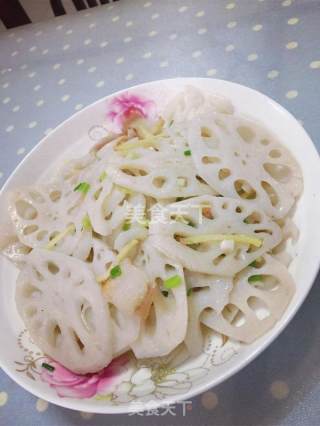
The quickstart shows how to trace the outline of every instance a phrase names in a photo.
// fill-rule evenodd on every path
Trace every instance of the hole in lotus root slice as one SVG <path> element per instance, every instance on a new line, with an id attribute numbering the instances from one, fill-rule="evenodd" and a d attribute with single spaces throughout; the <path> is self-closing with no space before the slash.
<path id="1" fill-rule="evenodd" d="M 49 196 L 52 202 L 56 203 L 56 202 L 60 201 L 62 194 L 63 193 L 59 190 L 54 190 L 49 193 Z"/>
<path id="2" fill-rule="evenodd" d="M 60 270 L 60 269 L 54 262 L 50 261 L 47 264 L 47 268 L 50 273 L 54 275 L 56 275 Z"/>
<path id="3" fill-rule="evenodd" d="M 244 142 L 251 143 L 253 140 L 255 136 L 255 134 L 253 130 L 249 127 L 244 125 L 239 127 L 238 126 L 237 131 L 238 133 Z"/>
<path id="4" fill-rule="evenodd" d="M 273 235 L 273 234 L 272 230 L 268 229 L 256 229 L 254 232 L 257 234 L 264 234 Z"/>
<path id="5" fill-rule="evenodd" d="M 85 260 L 86 262 L 91 263 L 93 262 L 94 258 L 94 249 L 92 246 L 87 257 Z"/>
<path id="6" fill-rule="evenodd" d="M 232 303 L 228 303 L 224 308 L 221 313 L 224 319 L 230 323 L 233 323 L 239 311 L 239 308 L 233 304 Z"/>
<path id="7" fill-rule="evenodd" d="M 223 254 L 221 254 L 217 257 L 213 259 L 213 264 L 216 266 L 220 264 L 222 260 L 226 257 L 226 255 L 222 253 Z"/>
<path id="8" fill-rule="evenodd" d="M 273 149 L 269 152 L 269 156 L 272 158 L 280 158 L 282 154 L 280 150 L 278 149 Z"/>
<path id="9" fill-rule="evenodd" d="M 231 176 L 231 170 L 227 168 L 221 168 L 218 173 L 218 176 L 220 180 L 223 180 Z"/>
<path id="10" fill-rule="evenodd" d="M 202 217 L 203 217 L 210 220 L 214 220 L 215 218 L 212 207 L 210 204 L 206 204 L 205 202 L 201 204 L 200 203 L 201 213 Z"/>
<path id="11" fill-rule="evenodd" d="M 282 164 L 264 163 L 263 166 L 266 172 L 274 179 L 278 182 L 282 183 L 286 183 L 290 180 L 292 173 L 292 172 L 289 166 Z"/>
<path id="12" fill-rule="evenodd" d="M 230 205 L 226 202 L 225 201 L 222 205 L 222 209 L 227 210 L 229 206 Z"/>
<path id="13" fill-rule="evenodd" d="M 158 188 L 162 188 L 165 184 L 166 183 L 166 179 L 165 177 L 157 176 L 159 177 L 155 177 L 152 182 L 154 186 Z"/>
<path id="14" fill-rule="evenodd" d="M 104 220 L 108 221 L 112 218 L 113 214 L 112 210 L 111 212 L 104 216 Z"/>
<path id="15" fill-rule="evenodd" d="M 234 305 L 230 303 L 223 308 L 223 309 L 221 313 L 224 319 L 225 319 L 229 322 L 232 322 L 233 318 L 234 318 L 238 311 L 238 308 Z"/>
<path id="16" fill-rule="evenodd" d="M 36 225 L 30 225 L 23 228 L 23 234 L 26 236 L 32 234 L 38 230 L 40 228 Z"/>
<path id="17" fill-rule="evenodd" d="M 239 310 L 236 312 L 232 321 L 232 325 L 236 326 L 234 327 L 239 327 L 243 326 L 246 322 L 246 318 L 244 314 L 241 310 L 237 309 Z"/>
<path id="18" fill-rule="evenodd" d="M 272 292 L 278 290 L 279 288 L 280 283 L 279 279 L 275 276 L 268 274 L 258 274 L 258 280 L 255 280 L 249 281 L 251 277 L 257 275 L 253 274 L 248 277 L 248 283 L 255 288 L 268 292 Z M 263 267 L 263 265 L 259 267 L 255 266 L 255 268 L 259 269 Z M 263 258 L 264 262 L 266 261 Z"/>
<path id="19" fill-rule="evenodd" d="M 261 187 L 263 188 L 267 195 L 273 207 L 277 206 L 279 202 L 279 198 L 275 190 L 271 184 L 265 181 L 261 181 Z"/>
<path id="20" fill-rule="evenodd" d="M 260 140 L 260 143 L 265 146 L 269 145 L 270 144 L 270 140 L 266 138 L 264 138 Z"/>
<path id="21" fill-rule="evenodd" d="M 18 199 L 15 203 L 16 211 L 19 217 L 26 220 L 33 220 L 37 218 L 38 213 L 35 207 L 33 206 L 28 202 L 22 199 Z"/>
<path id="22" fill-rule="evenodd" d="M 44 230 L 42 230 L 38 232 L 36 236 L 37 240 L 39 241 L 43 241 L 47 235 L 48 233 L 48 231 Z"/>
<path id="23" fill-rule="evenodd" d="M 165 273 L 169 275 L 170 274 L 174 274 L 176 272 L 176 268 L 170 264 L 166 263 L 165 266 Z"/>
<path id="24" fill-rule="evenodd" d="M 125 167 L 120 169 L 123 173 L 129 176 L 134 176 L 132 177 L 140 176 L 144 176 L 148 175 L 148 171 L 147 173 L 144 169 L 138 168 L 131 168 Z"/>
<path id="25" fill-rule="evenodd" d="M 217 164 L 221 163 L 221 159 L 217 157 L 211 156 L 206 156 L 208 155 L 204 156 L 203 156 L 201 160 L 203 164 Z"/>
<path id="26" fill-rule="evenodd" d="M 266 303 L 261 299 L 255 296 L 250 296 L 247 301 L 248 306 L 250 307 L 255 314 L 258 319 L 261 320 L 268 318 L 270 315 L 270 311 Z"/>
<path id="27" fill-rule="evenodd" d="M 50 345 L 51 343 L 51 346 L 56 347 L 60 345 L 61 344 L 62 336 L 62 332 L 60 327 L 58 323 L 53 321 L 51 321 L 48 326 L 48 340 Z"/>
<path id="28" fill-rule="evenodd" d="M 234 182 L 234 187 L 237 193 L 241 198 L 246 199 L 255 199 L 257 195 L 255 190 L 247 181 L 242 179 L 239 179 Z"/>
<path id="29" fill-rule="evenodd" d="M 72 330 L 72 332 L 74 339 L 75 342 L 80 351 L 83 352 L 83 351 L 85 347 L 84 343 L 82 341 L 78 335 L 75 330 Z"/>
<path id="30" fill-rule="evenodd" d="M 245 222 L 243 223 L 252 224 L 257 224 L 261 223 L 262 219 L 260 212 L 254 211 L 243 220 Z M 271 234 L 272 236 L 272 233 Z"/>
<path id="31" fill-rule="evenodd" d="M 93 311 L 92 307 L 88 301 L 87 300 L 83 300 L 80 307 L 80 314 L 82 322 L 87 331 L 91 333 L 95 331 L 95 327 L 93 319 Z"/>
<path id="32" fill-rule="evenodd" d="M 206 313 L 207 314 L 211 314 L 215 312 L 213 308 L 208 306 L 206 307 L 202 310 L 202 314 Z"/>
<path id="33" fill-rule="evenodd" d="M 265 264 L 266 262 L 264 258 L 265 257 L 260 256 L 251 263 L 250 266 L 254 266 L 253 267 L 258 269 L 262 268 Z"/>
<path id="34" fill-rule="evenodd" d="M 213 138 L 215 137 L 212 130 L 210 128 L 203 126 L 201 128 L 201 137 L 204 138 Z"/>

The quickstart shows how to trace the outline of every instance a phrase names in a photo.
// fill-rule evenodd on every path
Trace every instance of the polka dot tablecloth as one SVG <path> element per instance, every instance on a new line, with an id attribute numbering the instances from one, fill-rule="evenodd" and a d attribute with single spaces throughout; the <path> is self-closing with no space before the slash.
<path id="1" fill-rule="evenodd" d="M 305 127 L 319 148 L 320 122 L 320 0 L 152 0 L 121 0 L 114 4 L 92 9 L 82 13 L 8 31 L 0 35 L 0 187 L 17 164 L 41 138 L 70 115 L 103 96 L 130 85 L 161 78 L 184 76 L 215 77 L 235 81 L 255 88 L 274 98 L 292 112 Z M 318 425 L 320 413 L 320 323 L 319 319 L 320 283 L 318 279 L 305 304 L 287 329 L 261 356 L 241 372 L 223 384 L 194 399 L 184 414 L 178 408 L 173 412 L 139 416 L 107 416 L 76 412 L 54 406 L 27 393 L 0 371 L 0 426 L 107 425 L 163 424 L 186 425 L 250 425 L 254 426 L 279 425 Z"/>

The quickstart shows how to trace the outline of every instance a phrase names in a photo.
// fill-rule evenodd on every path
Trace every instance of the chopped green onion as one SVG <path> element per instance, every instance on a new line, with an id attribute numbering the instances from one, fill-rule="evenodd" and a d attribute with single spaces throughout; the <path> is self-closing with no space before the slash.
<path id="1" fill-rule="evenodd" d="M 161 292 L 164 297 L 168 297 L 169 293 L 170 292 L 164 290 L 162 291 Z"/>
<path id="2" fill-rule="evenodd" d="M 262 275 L 253 275 L 248 278 L 248 282 L 251 283 L 262 281 Z"/>
<path id="3" fill-rule="evenodd" d="M 128 231 L 130 229 L 131 225 L 131 223 L 129 222 L 125 222 L 122 227 L 123 232 L 124 231 Z"/>
<path id="4" fill-rule="evenodd" d="M 74 191 L 78 191 L 83 193 L 86 194 L 87 194 L 87 193 L 90 189 L 90 184 L 86 182 L 80 182 L 74 189 Z"/>
<path id="5" fill-rule="evenodd" d="M 92 227 L 90 219 L 87 213 L 83 218 L 82 221 L 83 230 L 90 231 L 92 230 Z"/>
<path id="6" fill-rule="evenodd" d="M 191 150 L 185 150 L 184 153 L 185 156 L 191 156 L 192 152 L 191 154 Z"/>
<path id="7" fill-rule="evenodd" d="M 163 282 L 165 288 L 170 289 L 175 288 L 180 286 L 182 282 L 182 280 L 181 276 L 177 275 L 175 275 L 165 280 L 164 283 Z"/>
<path id="8" fill-rule="evenodd" d="M 192 292 L 193 292 L 193 288 L 189 288 L 187 291 L 187 297 L 191 296 Z"/>
<path id="9" fill-rule="evenodd" d="M 55 367 L 49 364 L 44 362 L 43 364 L 42 362 L 42 367 L 46 369 L 51 372 L 53 372 L 55 369 Z"/>
<path id="10" fill-rule="evenodd" d="M 112 279 L 116 278 L 120 276 L 121 276 L 122 273 L 120 265 L 117 265 L 113 267 L 110 272 L 110 275 Z"/>
<path id="11" fill-rule="evenodd" d="M 104 170 L 99 177 L 99 181 L 102 182 L 106 179 L 107 175 L 107 174 Z"/>

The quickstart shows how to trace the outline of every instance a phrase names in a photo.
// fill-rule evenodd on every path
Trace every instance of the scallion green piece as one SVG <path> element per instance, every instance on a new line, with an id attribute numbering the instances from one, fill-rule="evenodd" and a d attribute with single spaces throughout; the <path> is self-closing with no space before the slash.
<path id="1" fill-rule="evenodd" d="M 104 170 L 99 177 L 99 181 L 102 182 L 106 179 L 107 175 L 107 174 Z"/>
<path id="2" fill-rule="evenodd" d="M 84 193 L 82 194 L 87 194 L 87 193 L 90 189 L 90 184 L 86 182 L 80 182 L 74 189 L 74 191 L 78 191 Z"/>
<path id="3" fill-rule="evenodd" d="M 184 153 L 185 156 L 191 156 L 192 154 L 191 150 L 185 150 Z"/>
<path id="4" fill-rule="evenodd" d="M 122 273 L 120 265 L 117 265 L 113 267 L 110 272 L 110 275 L 112 279 L 116 278 L 120 276 L 121 276 Z"/>
<path id="5" fill-rule="evenodd" d="M 253 275 L 249 277 L 248 280 L 249 283 L 253 283 L 257 282 L 262 281 L 262 275 Z"/>
<path id="6" fill-rule="evenodd" d="M 83 230 L 90 231 L 92 230 L 92 226 L 88 214 L 87 214 L 83 217 L 82 222 L 82 224 Z"/>
<path id="7" fill-rule="evenodd" d="M 180 286 L 182 282 L 182 280 L 181 276 L 177 275 L 175 275 L 165 280 L 164 283 L 163 282 L 165 288 L 170 289 L 175 288 Z"/>
<path id="8" fill-rule="evenodd" d="M 128 231 L 130 229 L 131 225 L 131 223 L 129 222 L 125 222 L 122 227 L 123 232 L 124 231 Z"/>
<path id="9" fill-rule="evenodd" d="M 49 364 L 44 362 L 43 364 L 42 362 L 42 367 L 46 369 L 51 372 L 53 372 L 55 369 L 55 367 Z"/>

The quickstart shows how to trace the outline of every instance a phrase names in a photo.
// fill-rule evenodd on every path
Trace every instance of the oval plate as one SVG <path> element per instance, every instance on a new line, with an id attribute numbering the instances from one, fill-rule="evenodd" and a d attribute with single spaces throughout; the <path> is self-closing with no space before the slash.
<path id="1" fill-rule="evenodd" d="M 216 337 L 208 337 L 202 355 L 193 360 L 187 359 L 183 349 L 178 349 L 165 358 L 143 361 L 129 360 L 124 370 L 111 387 L 90 398 L 62 398 L 57 395 L 56 390 L 40 379 L 41 364 L 43 356 L 30 339 L 17 313 L 14 301 L 15 282 L 17 271 L 7 260 L 0 258 L 0 364 L 4 371 L 20 385 L 38 397 L 71 409 L 99 413 L 121 413 L 153 408 L 190 398 L 222 382 L 243 368 L 257 356 L 275 339 L 291 320 L 310 290 L 318 270 L 320 257 L 318 246 L 320 239 L 320 228 L 318 224 L 320 213 L 320 164 L 317 152 L 306 132 L 291 114 L 278 104 L 261 93 L 240 85 L 222 80 L 190 78 L 183 78 L 146 83 L 121 91 L 100 100 L 74 115 L 60 125 L 40 142 L 25 158 L 12 174 L 0 192 L 0 216 L 4 222 L 7 218 L 6 192 L 11 189 L 33 183 L 50 172 L 62 158 L 79 156 L 89 150 L 106 132 L 106 100 L 125 92 L 135 93 L 154 100 L 160 108 L 168 101 L 167 94 L 171 97 L 187 84 L 228 97 L 234 105 L 236 110 L 261 122 L 289 148 L 301 165 L 304 179 L 304 192 L 298 204 L 294 219 L 300 231 L 300 238 L 294 249 L 294 259 L 290 266 L 290 270 L 296 282 L 297 290 L 283 317 L 268 333 L 250 345 L 240 345 L 229 342 L 222 347 L 220 339 Z"/>

